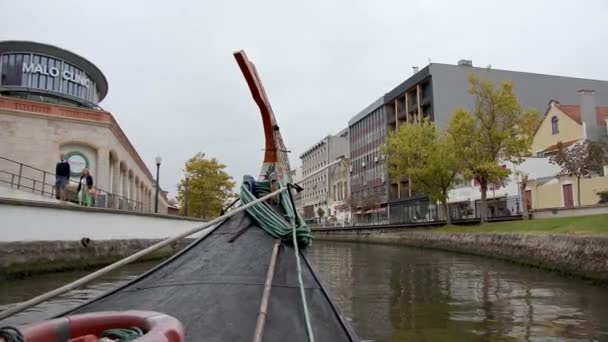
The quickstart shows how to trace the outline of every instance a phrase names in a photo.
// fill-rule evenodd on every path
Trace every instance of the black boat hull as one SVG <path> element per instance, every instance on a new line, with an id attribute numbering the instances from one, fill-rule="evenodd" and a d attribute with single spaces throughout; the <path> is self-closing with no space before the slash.
<path id="1" fill-rule="evenodd" d="M 186 250 L 126 285 L 71 311 L 66 314 L 113 310 L 147 310 L 163 312 L 180 320 L 186 328 L 187 341 L 252 341 L 265 281 L 275 239 L 262 230 L 247 214 L 241 213 L 223 222 L 214 232 L 190 245 Z M 263 341 L 308 341 L 293 248 L 282 244 L 277 261 L 270 297 Z M 311 319 L 316 341 L 359 341 L 349 325 L 333 303 L 303 255 L 303 276 Z"/>

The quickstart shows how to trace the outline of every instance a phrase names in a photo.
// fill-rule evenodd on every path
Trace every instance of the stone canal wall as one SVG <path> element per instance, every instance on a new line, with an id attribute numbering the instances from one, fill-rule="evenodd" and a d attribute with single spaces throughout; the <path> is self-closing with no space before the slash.
<path id="1" fill-rule="evenodd" d="M 446 233 L 429 231 L 395 231 L 385 230 L 376 232 L 370 229 L 362 231 L 352 230 L 314 231 L 314 238 L 324 240 L 396 244 L 417 247 L 432 248 L 466 253 L 503 259 L 557 271 L 567 274 L 598 281 L 604 283 L 608 283 L 608 237 L 592 236 L 557 235 L 487 233 Z"/>
<path id="2" fill-rule="evenodd" d="M 99 268 L 137 252 L 159 241 L 158 239 L 130 239 L 128 240 L 93 240 L 88 242 L 74 241 L 34 241 L 12 242 L 0 242 L 0 279 L 21 278 L 36 274 L 63 271 Z M 167 257 L 182 249 L 195 240 L 193 239 L 182 239 L 141 259 L 140 261 L 159 259 Z"/>

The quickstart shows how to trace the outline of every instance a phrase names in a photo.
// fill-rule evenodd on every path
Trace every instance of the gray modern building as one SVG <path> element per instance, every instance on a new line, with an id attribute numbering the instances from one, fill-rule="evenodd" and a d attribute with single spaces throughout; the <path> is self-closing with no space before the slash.
<path id="1" fill-rule="evenodd" d="M 388 129 L 388 116 L 384 96 L 375 101 L 349 121 L 350 138 L 351 178 L 352 215 L 354 219 L 360 222 L 364 217 L 370 219 L 381 213 L 385 215 L 388 198 L 387 174 L 380 151 L 380 145 L 384 142 Z"/>
<path id="2" fill-rule="evenodd" d="M 521 104 L 524 109 L 533 108 L 544 111 L 551 99 L 558 99 L 565 103 L 576 103 L 580 102 L 577 90 L 582 89 L 591 89 L 595 91 L 595 98 L 598 105 L 608 104 L 608 82 L 596 80 L 476 67 L 468 60 L 460 60 L 457 65 L 433 63 L 420 70 L 416 70 L 413 75 L 377 100 L 349 121 L 351 133 L 352 185 L 353 199 L 361 203 L 362 212 L 370 212 L 369 206 L 364 203 L 377 201 L 381 212 L 387 212 L 404 203 L 424 197 L 413 193 L 406 176 L 399 179 L 389 179 L 382 163 L 379 148 L 388 133 L 405 123 L 418 122 L 428 117 L 441 128 L 447 127 L 451 115 L 456 108 L 473 109 L 474 99 L 469 93 L 470 86 L 468 80 L 469 75 L 474 74 L 480 78 L 492 80 L 497 82 L 511 81 Z"/>

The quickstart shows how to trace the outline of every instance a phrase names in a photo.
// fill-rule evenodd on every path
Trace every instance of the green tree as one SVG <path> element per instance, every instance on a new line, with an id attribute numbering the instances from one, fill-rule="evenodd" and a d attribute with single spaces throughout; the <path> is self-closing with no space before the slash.
<path id="1" fill-rule="evenodd" d="M 531 110 L 523 111 L 514 92 L 512 83 L 507 81 L 497 84 L 491 81 L 479 79 L 473 74 L 469 76 L 470 87 L 469 92 L 474 100 L 473 110 L 457 109 L 452 117 L 447 131 L 451 141 L 455 148 L 457 156 L 463 163 L 462 173 L 465 179 L 474 179 L 479 182 L 481 195 L 480 208 L 481 223 L 487 222 L 487 195 L 488 185 L 494 183 L 501 183 L 510 175 L 510 170 L 502 167 L 501 162 L 510 161 L 516 164 L 520 163 L 524 157 L 529 155 L 534 132 L 539 122 L 539 114 L 537 110 Z"/>
<path id="2" fill-rule="evenodd" d="M 604 142 L 595 142 L 587 140 L 577 143 L 569 147 L 565 146 L 559 141 L 557 145 L 557 154 L 550 156 L 550 162 L 559 165 L 561 169 L 560 174 L 566 176 L 572 176 L 577 178 L 577 205 L 581 206 L 581 178 L 591 176 L 592 173 L 601 174 L 603 166 L 608 162 L 608 145 Z"/>
<path id="3" fill-rule="evenodd" d="M 214 158 L 208 159 L 205 154 L 199 152 L 186 162 L 184 171 L 185 175 L 178 185 L 178 194 L 177 199 L 181 205 L 181 212 L 183 214 L 187 204 L 188 215 L 194 217 L 206 219 L 210 219 L 218 216 L 222 208 L 234 198 L 232 191 L 235 184 L 225 170 L 226 166 Z M 186 177 L 188 177 L 188 185 L 186 189 Z"/>
<path id="4" fill-rule="evenodd" d="M 411 183 L 418 192 L 428 194 L 431 200 L 442 202 L 447 224 L 451 223 L 448 202 L 448 192 L 454 185 L 461 168 L 461 162 L 456 156 L 456 151 L 445 133 L 437 130 L 434 124 L 427 119 L 421 123 L 401 125 L 398 130 L 391 132 L 381 149 L 386 157 L 387 170 L 393 179 L 398 179 L 404 175 L 408 175 Z"/>

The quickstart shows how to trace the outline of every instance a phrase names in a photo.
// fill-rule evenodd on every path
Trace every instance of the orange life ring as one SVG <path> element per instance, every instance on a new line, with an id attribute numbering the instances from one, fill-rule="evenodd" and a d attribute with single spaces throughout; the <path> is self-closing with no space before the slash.
<path id="1" fill-rule="evenodd" d="M 27 325 L 20 329 L 27 342 L 64 342 L 72 339 L 89 335 L 99 336 L 108 329 L 121 328 L 127 328 L 135 326 L 140 328 L 146 333 L 133 341 L 142 342 L 185 342 L 183 325 L 175 318 L 162 313 L 146 311 L 129 310 L 131 311 L 116 311 L 98 312 L 74 315 Z"/>

